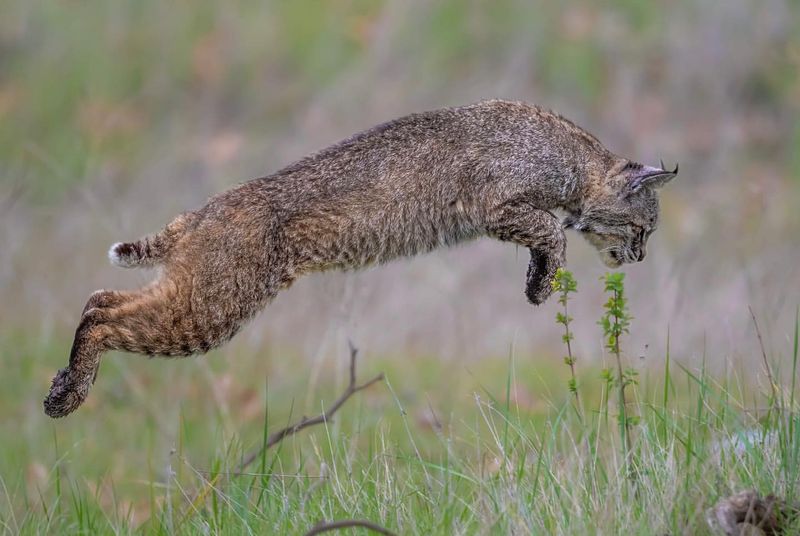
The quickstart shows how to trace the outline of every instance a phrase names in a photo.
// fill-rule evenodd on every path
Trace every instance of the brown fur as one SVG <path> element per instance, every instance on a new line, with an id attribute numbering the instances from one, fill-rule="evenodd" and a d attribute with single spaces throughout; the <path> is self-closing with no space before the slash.
<path id="1" fill-rule="evenodd" d="M 119 266 L 161 266 L 159 277 L 150 285 L 134 292 L 98 291 L 89 299 L 77 329 L 68 367 L 58 372 L 44 405 L 46 414 L 56 418 L 74 411 L 86 397 L 95 378 L 101 354 L 112 349 L 151 355 L 184 356 L 205 352 L 231 339 L 242 325 L 299 276 L 314 271 L 358 268 L 487 235 L 528 248 L 531 253 L 525 295 L 536 305 L 548 298 L 555 269 L 564 264 L 566 243 L 562 223 L 551 211 L 564 208 L 569 214 L 566 224 L 586 234 L 601 249 L 610 265 L 642 259 L 645 239 L 654 228 L 658 209 L 653 189 L 672 176 L 667 172 L 644 167 L 612 154 L 594 137 L 558 115 L 528 104 L 493 100 L 462 107 L 411 115 L 369 129 L 269 176 L 247 182 L 214 197 L 201 209 L 180 215 L 162 231 L 136 242 L 114 245 L 109 256 Z"/>

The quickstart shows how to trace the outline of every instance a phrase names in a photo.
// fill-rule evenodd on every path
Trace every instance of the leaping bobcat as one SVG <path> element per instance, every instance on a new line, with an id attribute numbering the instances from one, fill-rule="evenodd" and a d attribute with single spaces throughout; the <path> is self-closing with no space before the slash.
<path id="1" fill-rule="evenodd" d="M 492 100 L 466 106 L 409 115 L 369 129 L 297 162 L 272 175 L 249 181 L 211 198 L 203 208 L 180 215 L 159 232 L 135 242 L 114 244 L 108 253 L 112 264 L 123 267 L 160 266 L 157 280 L 136 291 L 98 290 L 89 298 L 76 331 L 68 366 L 57 373 L 43 407 L 50 417 L 64 417 L 82 404 L 95 380 L 102 353 L 117 349 L 146 355 L 185 356 L 204 353 L 232 338 L 243 324 L 301 275 L 315 271 L 358 268 L 487 235 L 531 250 L 525 292 L 532 304 L 540 304 L 551 294 L 551 279 L 565 260 L 565 228 L 574 228 L 596 246 L 606 264 L 612 266 L 644 260 L 646 242 L 658 222 L 657 190 L 679 172 L 645 166 L 612 154 L 593 136 L 559 115 L 526 103 Z M 561 208 L 568 214 L 563 223 L 551 212 Z"/>

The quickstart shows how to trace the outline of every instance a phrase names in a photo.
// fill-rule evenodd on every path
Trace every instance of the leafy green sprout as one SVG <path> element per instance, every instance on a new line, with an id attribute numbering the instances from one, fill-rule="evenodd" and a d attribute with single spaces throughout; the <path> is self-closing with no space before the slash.
<path id="1" fill-rule="evenodd" d="M 567 354 L 564 358 L 564 362 L 570 367 L 571 376 L 568 382 L 568 388 L 575 398 L 576 411 L 582 421 L 582 414 L 575 369 L 575 364 L 576 360 L 571 348 L 571 342 L 574 336 L 570 328 L 570 324 L 573 319 L 569 314 L 568 308 L 569 294 L 577 292 L 577 282 L 570 271 L 562 267 L 558 269 L 552 283 L 553 290 L 558 293 L 558 301 L 562 308 L 556 315 L 556 322 L 564 326 L 564 333 L 562 336 L 562 340 L 566 346 Z"/>
<path id="2" fill-rule="evenodd" d="M 625 273 L 607 273 L 602 279 L 605 284 L 604 290 L 610 295 L 604 306 L 604 312 L 599 322 L 602 328 L 606 347 L 615 357 L 617 367 L 615 379 L 610 369 L 606 371 L 603 377 L 609 385 L 616 386 L 618 391 L 618 419 L 623 452 L 627 458 L 631 446 L 630 433 L 630 428 L 639 422 L 638 416 L 627 416 L 626 387 L 638 384 L 638 372 L 632 368 L 623 368 L 620 345 L 620 337 L 629 331 L 630 322 L 633 317 L 629 314 L 627 300 L 624 290 L 624 281 Z"/>

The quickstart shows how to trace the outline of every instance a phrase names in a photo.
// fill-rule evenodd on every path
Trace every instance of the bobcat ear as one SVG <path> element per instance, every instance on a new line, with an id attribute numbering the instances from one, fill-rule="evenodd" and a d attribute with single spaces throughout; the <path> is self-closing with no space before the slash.
<path id="1" fill-rule="evenodd" d="M 631 170 L 628 189 L 631 193 L 636 192 L 645 187 L 655 189 L 660 188 L 675 177 L 678 173 L 679 169 L 678 163 L 673 171 L 669 171 L 664 168 L 663 161 L 660 168 L 642 165 L 637 165 L 631 166 Z"/>

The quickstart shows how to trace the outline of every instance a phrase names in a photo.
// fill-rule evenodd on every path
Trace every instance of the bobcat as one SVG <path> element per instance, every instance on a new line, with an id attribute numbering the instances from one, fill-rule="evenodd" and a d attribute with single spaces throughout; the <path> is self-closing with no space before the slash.
<path id="1" fill-rule="evenodd" d="M 551 279 L 565 260 L 565 228 L 574 228 L 596 246 L 607 266 L 644 260 L 648 236 L 655 230 L 658 214 L 657 190 L 679 172 L 642 165 L 610 153 L 595 137 L 559 115 L 526 103 L 491 100 L 465 106 L 409 115 L 369 129 L 295 163 L 270 176 L 252 180 L 212 197 L 204 207 L 180 215 L 159 232 L 135 242 L 113 244 L 108 254 L 112 264 L 123 267 L 159 266 L 159 276 L 150 284 L 136 291 L 97 290 L 88 300 L 75 334 L 68 366 L 57 373 L 43 407 L 48 416 L 63 417 L 81 405 L 95 380 L 101 355 L 110 350 L 169 356 L 200 355 L 232 338 L 243 324 L 297 278 L 312 271 L 360 268 L 486 235 L 530 249 L 525 292 L 530 302 L 540 304 L 551 294 Z M 563 223 L 552 213 L 557 208 L 568 213 Z"/>

